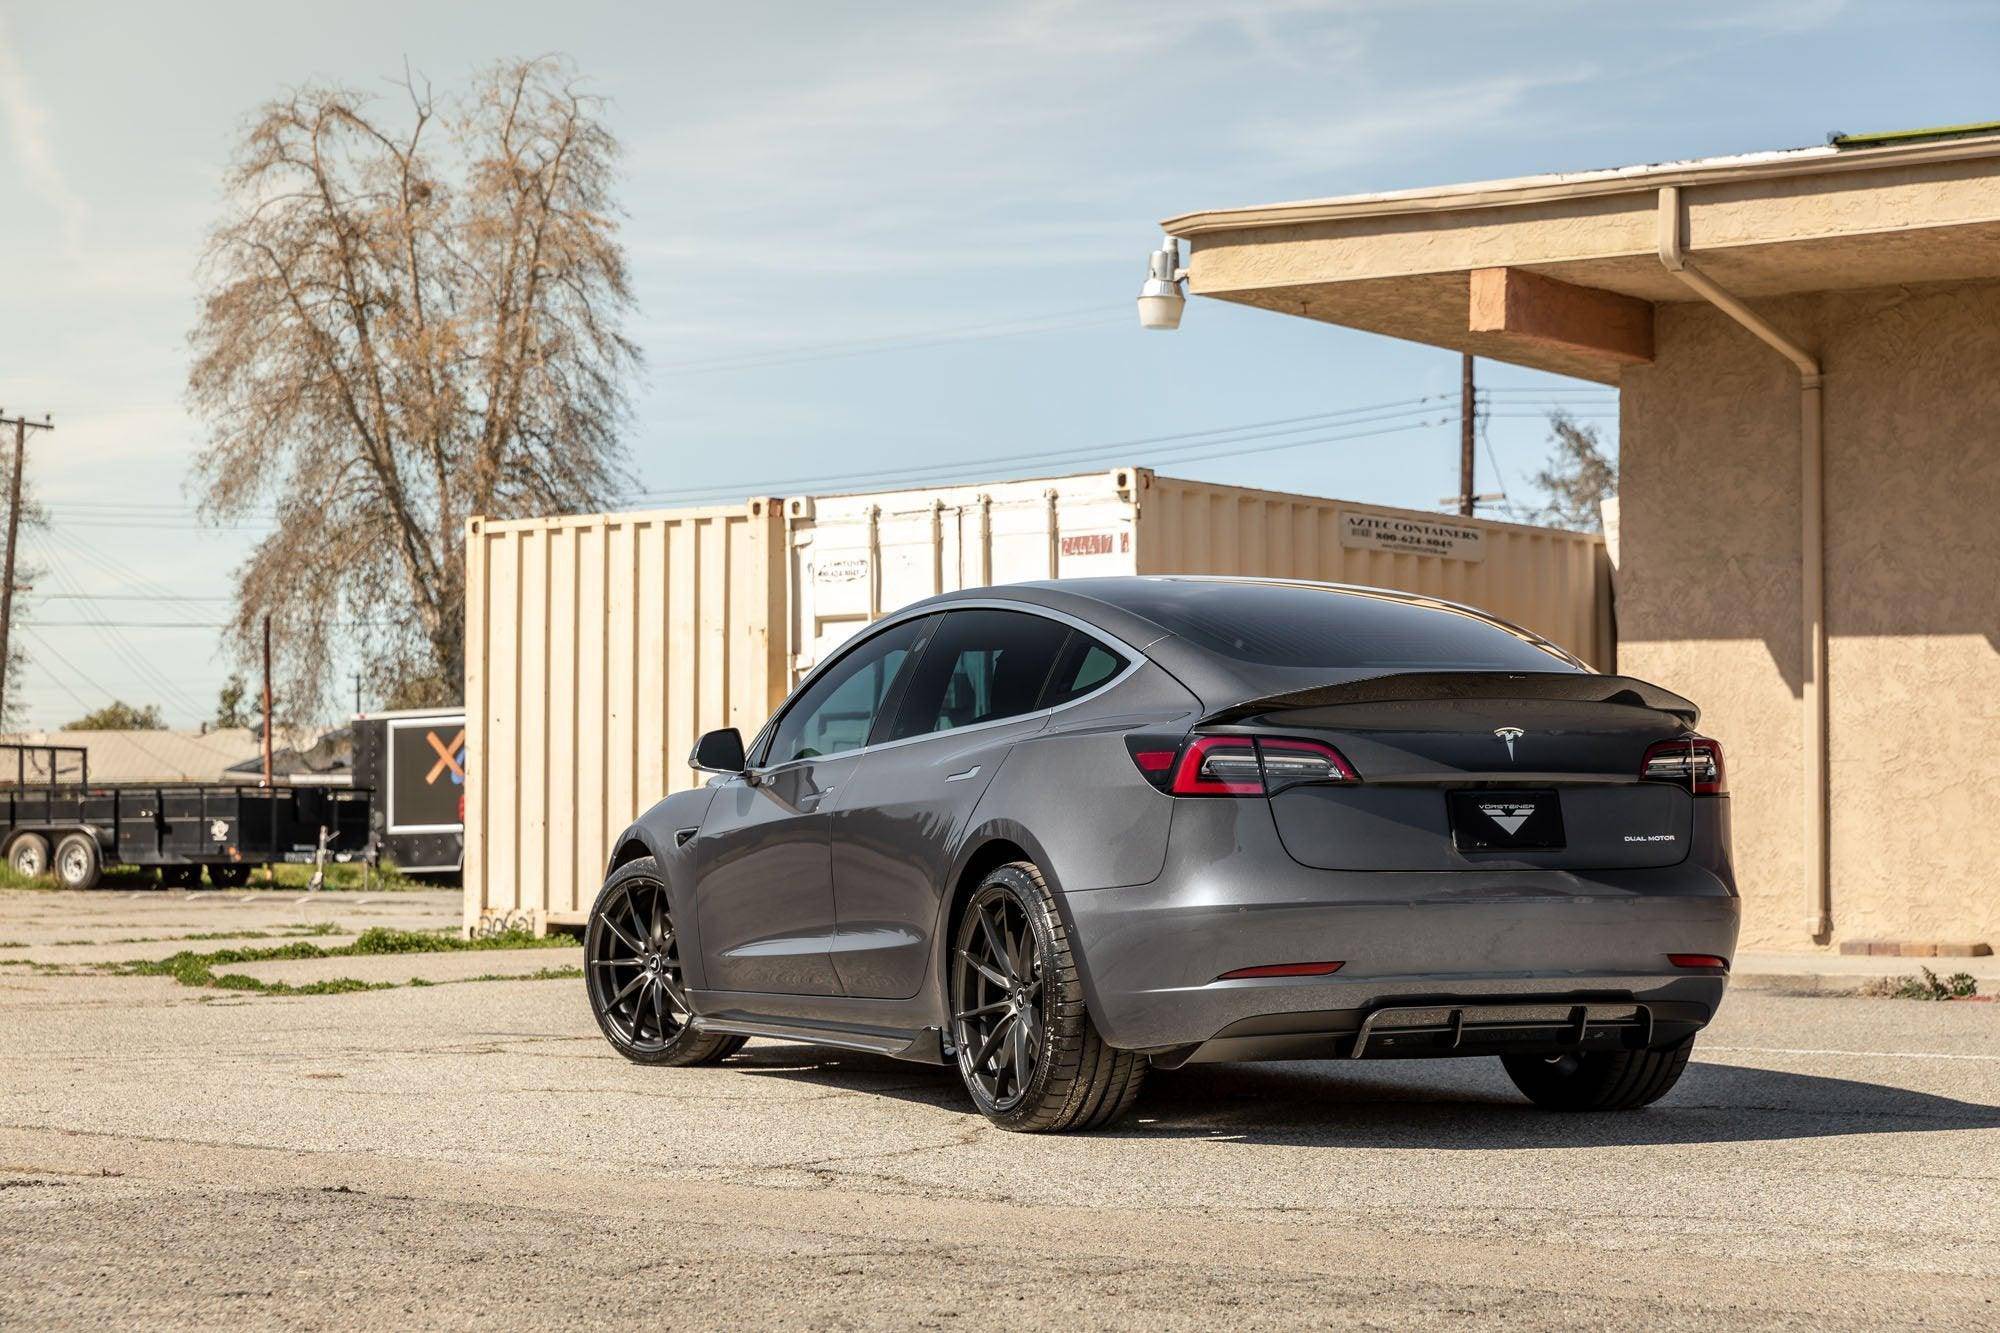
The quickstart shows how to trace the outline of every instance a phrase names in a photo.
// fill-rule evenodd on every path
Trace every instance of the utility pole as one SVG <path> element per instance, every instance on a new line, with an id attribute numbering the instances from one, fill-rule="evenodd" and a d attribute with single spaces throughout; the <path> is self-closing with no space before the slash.
<path id="1" fill-rule="evenodd" d="M 15 429 L 13 462 L 9 484 L 9 498 L 4 557 L 4 571 L 0 571 L 0 719 L 5 717 L 7 679 L 11 662 L 11 630 L 25 453 L 25 433 L 28 428 L 53 430 L 52 420 L 45 414 L 44 422 L 33 423 L 20 416 L 10 420 L 4 417 L 4 409 L 0 409 L 0 426 L 11 424 Z"/>
<path id="2" fill-rule="evenodd" d="M 262 617 L 262 653 L 263 675 L 262 701 L 263 731 L 262 753 L 263 767 L 262 785 L 268 788 L 273 785 L 273 757 L 272 724 L 273 702 L 271 679 L 271 616 L 267 611 Z"/>
<path id="3" fill-rule="evenodd" d="M 354 713 L 357 717 L 361 713 L 362 687 L 362 677 L 359 671 L 353 673 L 354 687 Z"/>
<path id="4" fill-rule="evenodd" d="M 1458 491 L 1459 512 L 1462 516 L 1473 517 L 1476 506 L 1475 483 L 1475 431 L 1476 393 L 1473 355 L 1465 352 L 1462 356 L 1461 377 L 1461 399 L 1460 481 Z"/>

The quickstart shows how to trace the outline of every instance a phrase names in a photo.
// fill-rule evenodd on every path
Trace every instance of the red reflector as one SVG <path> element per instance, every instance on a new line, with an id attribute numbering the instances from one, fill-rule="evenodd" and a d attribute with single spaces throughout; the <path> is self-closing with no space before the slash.
<path id="1" fill-rule="evenodd" d="M 1340 961 L 1253 966 L 1229 971 L 1216 978 L 1221 980 L 1328 975 L 1338 971 L 1344 964 Z"/>
<path id="2" fill-rule="evenodd" d="M 1674 967 L 1690 969 L 1714 969 L 1727 970 L 1728 966 L 1727 960 L 1718 956 L 1705 954 L 1688 954 L 1674 953 L 1667 956 Z"/>
<path id="3" fill-rule="evenodd" d="M 1176 752 L 1172 750 L 1148 750 L 1134 752 L 1133 757 L 1141 771 L 1150 774 L 1163 773 L 1173 766 Z"/>

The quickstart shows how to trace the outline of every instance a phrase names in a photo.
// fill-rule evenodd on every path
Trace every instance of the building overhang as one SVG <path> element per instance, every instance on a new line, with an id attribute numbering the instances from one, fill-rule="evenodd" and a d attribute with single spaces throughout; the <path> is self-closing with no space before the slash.
<path id="1" fill-rule="evenodd" d="M 1653 306 L 1698 298 L 1660 262 L 1660 191 L 1677 186 L 1682 246 L 1717 283 L 1743 298 L 2000 277 L 2000 134 L 1985 133 L 1863 147 L 1825 147 L 1184 214 L 1164 222 L 1166 232 L 1189 241 L 1188 279 L 1191 292 L 1611 384 L 1624 367 L 1651 359 Z"/>

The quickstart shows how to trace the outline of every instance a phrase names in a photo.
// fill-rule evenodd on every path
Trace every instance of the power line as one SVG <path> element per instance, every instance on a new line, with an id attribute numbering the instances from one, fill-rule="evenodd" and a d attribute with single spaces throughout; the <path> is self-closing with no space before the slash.
<path id="1" fill-rule="evenodd" d="M 837 484 L 863 483 L 879 479 L 910 480 L 934 473 L 1035 464 L 1059 465 L 1097 456 L 1139 449 L 1172 453 L 1183 447 L 1201 447 L 1229 440 L 1247 441 L 1315 430 L 1375 417 L 1368 414 L 1400 415 L 1391 409 L 1415 410 L 1441 400 L 1441 394 L 1424 396 L 1294 417 L 1083 446 L 1075 446 L 914 467 L 905 466 L 733 484 L 720 484 L 685 490 L 654 489 L 637 493 L 639 499 L 696 497 L 714 495 L 772 493 Z M 1175 441 L 1193 442 L 1186 446 L 1174 446 Z"/>

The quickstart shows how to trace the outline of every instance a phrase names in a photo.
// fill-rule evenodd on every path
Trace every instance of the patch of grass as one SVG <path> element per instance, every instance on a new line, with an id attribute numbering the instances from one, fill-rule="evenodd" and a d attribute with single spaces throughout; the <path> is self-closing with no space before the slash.
<path id="1" fill-rule="evenodd" d="M 266 982 L 243 973 L 223 972 L 217 969 L 269 961 L 545 948 L 574 948 L 577 942 L 566 936 L 535 937 L 523 931 L 466 940 L 454 934 L 371 927 L 349 944 L 327 948 L 302 939 L 276 946 L 227 948 L 205 952 L 182 951 L 160 960 L 142 960 L 116 965 L 120 975 L 171 977 L 181 985 L 281 995 L 327 994 L 394 988 L 397 983 L 385 982 L 366 983 L 352 978 L 338 978 L 296 986 L 282 982 Z M 542 969 L 533 979 L 553 979 L 562 974 L 582 975 L 580 969 Z"/>
<path id="2" fill-rule="evenodd" d="M 26 942 L 15 941 L 0 942 L 0 949 L 22 949 L 30 947 Z"/>
<path id="3" fill-rule="evenodd" d="M 1977 980 L 1969 974 L 1960 971 L 1942 979 L 1928 967 L 1920 967 L 1921 976 L 1876 979 L 1863 988 L 1863 994 L 1880 997 L 1928 1001 L 1944 1001 L 1977 997 Z"/>

